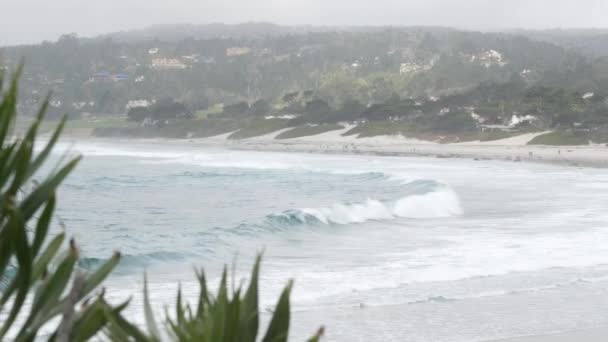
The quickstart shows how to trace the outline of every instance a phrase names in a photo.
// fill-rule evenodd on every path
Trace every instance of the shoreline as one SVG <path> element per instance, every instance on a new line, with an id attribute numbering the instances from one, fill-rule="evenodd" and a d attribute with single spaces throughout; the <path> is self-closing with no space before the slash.
<path id="1" fill-rule="evenodd" d="M 418 144 L 406 144 L 374 145 L 350 143 L 280 142 L 261 142 L 237 141 L 224 144 L 211 144 L 194 140 L 193 144 L 212 147 L 223 147 L 228 149 L 250 151 L 285 152 L 335 154 L 350 154 L 384 156 L 411 157 L 432 157 L 444 159 L 454 158 L 484 161 L 490 160 L 550 164 L 554 165 L 582 167 L 608 168 L 608 148 L 599 147 L 543 146 L 515 146 L 493 145 L 466 145 L 444 144 L 440 145 Z"/>
<path id="2" fill-rule="evenodd" d="M 374 155 L 381 156 L 455 158 L 479 160 L 489 160 L 540 163 L 567 166 L 577 166 L 601 168 L 608 168 L 608 148 L 604 145 L 570 146 L 559 146 L 527 145 L 533 138 L 546 132 L 530 133 L 499 140 L 482 142 L 478 141 L 458 143 L 442 144 L 399 136 L 383 136 L 364 138 L 358 138 L 354 136 L 341 136 L 352 127 L 347 127 L 342 130 L 332 131 L 316 135 L 290 139 L 275 139 L 282 131 L 275 132 L 265 135 L 248 139 L 238 140 L 231 140 L 227 139 L 230 133 L 208 138 L 189 139 L 185 141 L 195 145 L 210 147 L 218 147 L 236 150 L 309 153 Z"/>
<path id="3" fill-rule="evenodd" d="M 68 139 L 90 139 L 104 141 L 149 141 L 154 142 L 181 143 L 197 146 L 247 151 L 284 152 L 331 154 L 351 154 L 385 156 L 452 158 L 470 159 L 482 161 L 486 160 L 539 163 L 566 166 L 604 168 L 608 168 L 608 148 L 604 145 L 564 146 L 529 145 L 526 144 L 535 137 L 546 132 L 530 133 L 500 140 L 442 144 L 399 136 L 383 136 L 364 138 L 358 138 L 354 136 L 341 136 L 351 128 L 347 126 L 345 129 L 327 132 L 317 135 L 288 139 L 275 139 L 283 130 L 260 136 L 241 140 L 231 140 L 227 138 L 232 132 L 208 138 L 175 139 L 157 138 L 131 138 L 127 137 L 111 138 L 88 136 L 81 134 L 67 134 Z"/>

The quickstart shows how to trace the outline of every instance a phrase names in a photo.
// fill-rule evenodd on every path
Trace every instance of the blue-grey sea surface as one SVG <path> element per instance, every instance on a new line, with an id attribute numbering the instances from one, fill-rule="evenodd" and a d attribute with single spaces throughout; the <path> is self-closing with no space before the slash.
<path id="1" fill-rule="evenodd" d="M 215 286 L 224 263 L 235 269 L 236 285 L 247 278 L 255 253 L 264 251 L 261 285 L 261 307 L 266 321 L 282 288 L 290 278 L 295 280 L 292 301 L 292 336 L 297 342 L 312 334 L 320 324 L 326 327 L 325 341 L 477 341 L 514 336 L 540 334 L 608 325 L 608 174 L 607 170 L 496 161 L 450 159 L 280 153 L 212 149 L 189 143 L 84 141 L 60 144 L 56 153 L 83 154 L 84 160 L 60 189 L 58 215 L 69 235 L 74 236 L 82 249 L 82 268 L 93 269 L 118 249 L 124 254 L 120 266 L 106 284 L 109 298 L 117 302 L 135 296 L 127 315 L 142 323 L 141 297 L 143 272 L 148 271 L 152 301 L 161 318 L 165 306 L 174 304 L 178 283 L 192 302 L 198 290 L 193 268 L 202 266 Z"/>

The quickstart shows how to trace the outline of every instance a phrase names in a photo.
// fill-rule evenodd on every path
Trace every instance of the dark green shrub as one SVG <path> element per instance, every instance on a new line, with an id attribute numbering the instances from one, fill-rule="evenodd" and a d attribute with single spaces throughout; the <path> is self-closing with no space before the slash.
<path id="1" fill-rule="evenodd" d="M 61 253 L 66 234 L 62 233 L 50 238 L 50 229 L 56 202 L 55 192 L 59 186 L 76 166 L 81 158 L 75 158 L 59 166 L 37 183 L 32 179 L 46 161 L 59 137 L 66 121 L 62 120 L 40 153 L 33 154 L 39 127 L 48 105 L 48 98 L 43 104 L 36 118 L 23 137 L 14 137 L 11 131 L 15 124 L 19 69 L 0 98 L 0 281 L 0 340 L 31 341 L 39 339 L 42 326 L 51 330 L 48 341 L 84 341 L 103 334 L 113 341 L 155 341 L 168 339 L 178 341 L 196 341 L 255 342 L 258 334 L 259 322 L 258 293 L 259 256 L 256 261 L 248 288 L 244 293 L 240 287 L 229 294 L 225 270 L 217 293 L 214 297 L 208 290 L 204 273 L 199 273 L 200 294 L 195 308 L 183 303 L 181 291 L 178 290 L 174 318 L 166 317 L 166 330 L 156 324 L 149 301 L 146 280 L 144 287 L 144 309 L 147 327 L 144 331 L 121 316 L 129 301 L 113 307 L 104 300 L 104 291 L 94 292 L 120 261 L 120 254 L 116 253 L 95 271 L 86 273 L 77 268 L 79 251 L 74 241 Z M 291 281 L 283 291 L 262 342 L 287 342 L 290 317 L 289 297 L 291 289 Z M 317 341 L 323 332 L 321 328 L 311 341 Z M 0 73 L 0 90 L 3 89 L 3 75 Z M 59 323 L 55 325 L 54 319 L 59 317 Z"/>
<path id="2" fill-rule="evenodd" d="M 78 249 L 74 241 L 70 241 L 69 246 L 65 252 L 60 253 L 65 237 L 63 232 L 49 240 L 49 230 L 55 207 L 55 194 L 57 188 L 79 162 L 80 158 L 75 158 L 60 166 L 41 181 L 33 182 L 32 178 L 45 162 L 58 139 L 65 124 L 64 117 L 41 152 L 35 155 L 33 151 L 40 123 L 48 105 L 48 98 L 43 104 L 36 118 L 23 137 L 13 137 L 11 130 L 16 120 L 17 81 L 21 68 L 11 81 L 0 100 L 0 278 L 4 279 L 5 284 L 0 291 L 0 314 L 7 315 L 0 324 L 0 340 L 12 339 L 16 341 L 31 341 L 36 338 L 41 327 L 57 317 L 61 317 L 60 323 L 53 329 L 50 339 L 61 341 L 77 341 L 89 339 L 102 329 L 106 321 L 104 312 L 117 316 L 127 303 L 114 307 L 106 303 L 102 293 L 91 297 L 92 293 L 118 263 L 121 254 L 116 254 L 94 272 L 87 274 L 76 270 Z M 0 90 L 4 83 L 0 74 Z"/>

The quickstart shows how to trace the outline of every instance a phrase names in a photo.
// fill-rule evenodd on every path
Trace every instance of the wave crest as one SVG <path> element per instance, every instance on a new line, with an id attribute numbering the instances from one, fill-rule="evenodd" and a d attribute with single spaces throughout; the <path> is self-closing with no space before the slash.
<path id="1" fill-rule="evenodd" d="M 125 254 L 122 255 L 116 273 L 120 274 L 132 268 L 143 268 L 159 262 L 182 262 L 187 256 L 187 255 L 175 252 L 170 252 L 161 251 L 135 255 Z M 88 270 L 95 270 L 105 263 L 108 259 L 92 257 L 83 257 L 78 262 L 78 266 L 83 269 Z"/>
<path id="2" fill-rule="evenodd" d="M 273 224 L 284 225 L 295 225 L 304 224 L 313 225 L 326 224 L 342 224 L 361 223 L 373 220 L 389 220 L 399 218 L 435 218 L 457 216 L 463 213 L 458 196 L 454 191 L 446 187 L 443 187 L 434 191 L 421 194 L 413 194 L 392 202 L 385 202 L 373 199 L 369 199 L 363 203 L 347 204 L 340 203 L 324 208 L 306 208 L 286 211 L 282 213 L 269 215 L 266 219 Z"/>

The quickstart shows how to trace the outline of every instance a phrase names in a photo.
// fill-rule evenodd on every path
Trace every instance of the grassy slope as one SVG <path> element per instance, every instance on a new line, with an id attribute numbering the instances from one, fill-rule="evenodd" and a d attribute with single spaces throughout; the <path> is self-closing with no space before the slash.
<path id="1" fill-rule="evenodd" d="M 340 125 L 334 124 L 322 124 L 324 125 L 311 126 L 305 125 L 296 127 L 291 130 L 282 133 L 277 136 L 276 139 L 289 139 L 316 135 L 330 131 L 343 129 L 344 127 Z"/>
<path id="2" fill-rule="evenodd" d="M 288 120 L 280 119 L 271 119 L 267 120 L 263 119 L 255 119 L 244 124 L 240 129 L 229 136 L 228 139 L 233 139 L 233 140 L 250 138 L 267 134 L 283 129 L 288 127 Z"/>
<path id="3" fill-rule="evenodd" d="M 152 126 L 146 127 L 141 127 L 134 123 L 128 123 L 124 122 L 120 125 L 116 126 L 104 126 L 96 127 L 93 131 L 93 135 L 104 137 L 124 136 L 128 137 L 147 138 L 161 137 L 166 138 L 203 138 L 223 134 L 237 130 L 238 126 L 237 122 L 230 120 L 209 119 L 205 120 L 195 119 L 175 122 L 162 126 L 161 128 Z"/>
<path id="4" fill-rule="evenodd" d="M 274 119 L 235 120 L 231 119 L 197 119 L 174 122 L 160 128 L 156 127 L 141 127 L 136 123 L 127 121 L 123 115 L 106 117 L 69 120 L 66 129 L 67 133 L 82 134 L 87 133 L 95 135 L 108 137 L 121 136 L 147 138 L 161 137 L 170 138 L 204 138 L 232 132 L 228 139 L 246 139 L 271 133 L 288 127 L 288 120 Z M 525 132 L 488 131 L 484 132 L 466 132 L 451 134 L 445 134 L 421 131 L 413 124 L 402 122 L 379 121 L 381 122 L 370 122 L 358 125 L 343 134 L 343 136 L 356 135 L 360 138 L 388 135 L 401 135 L 419 139 L 444 142 L 489 141 L 512 137 Z M 587 139 L 571 133 L 558 132 L 536 137 L 530 144 L 555 145 L 587 145 Z M 296 127 L 277 136 L 276 139 L 289 139 L 315 135 L 334 130 L 342 130 L 343 126 L 336 124 L 323 124 L 314 126 L 304 125 Z M 51 121 L 42 127 L 43 133 L 46 126 L 50 127 L 55 121 Z"/>
<path id="5" fill-rule="evenodd" d="M 494 130 L 495 131 L 484 131 L 482 132 L 476 131 L 453 133 L 430 132 L 417 129 L 416 125 L 400 122 L 380 121 L 382 122 L 370 122 L 359 125 L 344 133 L 343 136 L 358 135 L 358 138 L 362 138 L 386 135 L 401 135 L 413 138 L 432 141 L 439 141 L 443 143 L 477 141 L 490 141 L 504 139 L 527 133 L 514 131 L 510 132 Z"/>
<path id="6" fill-rule="evenodd" d="M 195 117 L 199 119 L 206 119 L 209 115 L 222 113 L 223 109 L 223 104 L 217 104 L 215 105 L 208 108 L 208 109 L 196 111 L 195 113 Z"/>
<path id="7" fill-rule="evenodd" d="M 412 133 L 416 127 L 414 125 L 406 123 L 383 121 L 378 122 L 370 122 L 358 125 L 343 134 L 343 136 L 347 136 L 356 135 L 360 138 L 370 137 L 384 135 L 404 135 L 408 133 Z"/>
<path id="8" fill-rule="evenodd" d="M 528 145 L 544 145 L 565 146 L 588 145 L 589 141 L 588 137 L 582 134 L 578 134 L 570 132 L 558 131 L 545 134 L 536 137 L 529 142 Z"/>

